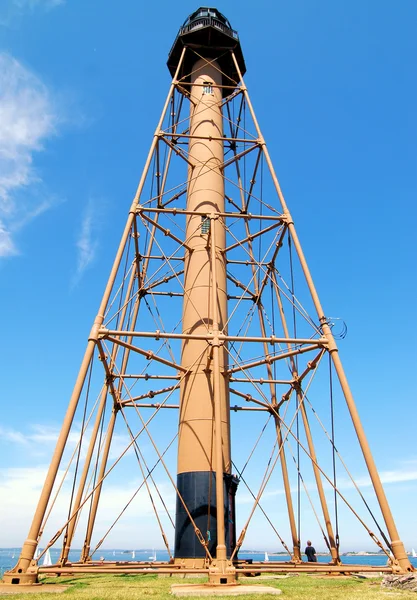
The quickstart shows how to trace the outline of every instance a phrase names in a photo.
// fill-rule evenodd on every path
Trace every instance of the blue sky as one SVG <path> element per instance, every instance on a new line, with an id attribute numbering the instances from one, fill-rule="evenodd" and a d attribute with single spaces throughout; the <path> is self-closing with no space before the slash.
<path id="1" fill-rule="evenodd" d="M 3 0 L 0 9 L 0 298 L 3 320 L 0 464 L 0 546 L 19 545 L 23 541 L 85 346 L 170 81 L 165 59 L 181 23 L 198 6 L 194 2 L 124 3 L 117 7 L 109 0 Z M 417 523 L 414 516 L 417 487 L 416 396 L 413 375 L 416 363 L 416 269 L 415 265 L 417 120 L 415 68 L 417 4 L 411 0 L 337 3 L 328 0 L 279 2 L 217 2 L 240 36 L 247 67 L 246 83 L 327 314 L 340 317 L 348 324 L 348 336 L 338 345 L 402 538 L 408 548 L 417 544 Z M 344 542 L 359 549 L 370 546 L 353 525 Z M 128 545 L 129 522 L 115 544 Z M 353 463 L 355 474 L 367 486 L 365 470 Z M 17 508 L 25 512 L 16 525 Z M 157 543 L 149 532 L 150 545 Z M 256 536 L 247 545 L 257 545 Z"/>

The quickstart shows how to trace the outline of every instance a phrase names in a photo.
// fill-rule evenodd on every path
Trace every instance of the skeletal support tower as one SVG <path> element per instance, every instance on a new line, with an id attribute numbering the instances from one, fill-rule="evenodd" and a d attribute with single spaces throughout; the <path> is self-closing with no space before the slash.
<path id="1" fill-rule="evenodd" d="M 148 573 L 150 568 L 162 573 L 207 573 L 212 584 L 234 583 L 239 572 L 253 574 L 255 567 L 237 559 L 255 510 L 262 510 L 291 560 L 256 565 L 256 571 L 342 572 L 337 525 L 333 525 L 324 483 L 334 488 L 334 494 L 351 510 L 380 548 L 394 556 L 392 564 L 381 569 L 387 572 L 413 570 L 399 536 L 341 363 L 332 328 L 324 312 L 243 81 L 245 65 L 237 33 L 217 9 L 202 7 L 189 17 L 179 31 L 168 60 L 172 83 L 93 327 L 39 502 L 17 564 L 3 579 L 14 584 L 36 583 L 39 573 L 103 572 Z M 174 557 L 153 498 L 152 505 L 170 561 L 158 564 L 124 563 L 94 564 L 93 556 L 119 519 L 119 515 L 95 546 L 92 542 L 105 481 L 128 449 L 134 450 L 145 488 L 150 492 L 154 468 L 162 465 L 176 496 Z M 336 373 L 378 501 L 388 536 L 378 526 L 384 545 L 358 515 L 323 467 L 315 441 L 306 392 L 324 355 Z M 230 411 L 265 418 L 273 423 L 273 447 L 270 460 L 248 516 L 237 539 L 235 497 L 238 482 L 247 484 L 241 472 L 234 476 L 236 459 L 232 454 Z M 50 539 L 48 547 L 62 540 L 61 554 L 57 565 L 41 568 L 34 557 L 55 499 L 52 494 L 80 401 L 85 396 L 86 415 L 93 364 L 104 370 L 92 410 L 90 427 L 83 425 L 74 455 L 78 456 L 67 520 Z M 330 554 L 330 564 L 301 562 L 300 527 L 294 506 L 292 484 L 301 477 L 299 459 L 291 476 L 291 439 L 304 451 L 314 479 L 320 508 L 314 512 Z M 179 409 L 178 446 L 176 475 L 170 475 L 164 452 L 159 450 L 150 432 L 151 421 L 165 409 Z M 275 465 L 279 463 L 291 541 L 287 546 L 277 530 L 282 524 L 269 519 L 260 502 Z M 291 289 L 280 281 L 286 267 L 278 268 L 286 245 L 289 250 L 292 276 L 292 250 L 315 318 L 310 317 Z M 112 440 L 119 422 L 126 425 L 130 443 L 114 464 L 109 465 Z M 88 513 L 79 561 L 70 563 L 70 551 L 83 509 Z M 270 176 L 269 198 L 266 202 L 256 181 L 265 163 Z M 154 449 L 158 460 L 151 469 L 140 443 L 143 436 Z M 161 303 L 156 329 L 146 310 L 148 298 Z M 251 174 L 246 180 L 240 169 L 247 157 L 252 159 Z M 253 130 L 242 126 L 242 107 L 247 107 Z M 304 335 L 289 320 L 300 310 Z M 169 313 L 162 324 L 161 311 L 172 312 L 179 313 L 180 331 Z M 152 390 L 150 382 L 164 381 L 162 389 Z M 291 401 L 296 405 L 293 417 L 286 416 Z M 184 119 L 180 111 L 189 101 L 189 112 Z M 177 171 L 169 166 L 176 158 L 180 164 Z M 349 571 L 367 570 L 362 566 L 349 566 Z M 241 403 L 230 407 L 231 394 Z M 229 107 L 237 101 L 236 116 Z M 335 459 L 335 440 L 329 438 Z M 161 147 L 168 151 L 163 162 Z M 135 428 L 131 414 L 139 418 Z M 175 181 L 169 179 L 172 169 Z"/>

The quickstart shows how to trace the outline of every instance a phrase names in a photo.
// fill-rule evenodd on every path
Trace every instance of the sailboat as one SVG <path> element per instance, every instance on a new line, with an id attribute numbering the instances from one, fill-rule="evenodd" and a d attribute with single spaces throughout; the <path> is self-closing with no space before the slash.
<path id="1" fill-rule="evenodd" d="M 417 558 L 417 554 L 414 548 L 412 548 L 411 553 L 411 554 L 413 558 Z"/>
<path id="2" fill-rule="evenodd" d="M 156 552 L 154 548 L 153 553 L 150 557 L 149 555 L 149 560 L 153 562 L 157 561 L 156 560 Z"/>
<path id="3" fill-rule="evenodd" d="M 265 552 L 264 562 L 269 562 L 269 557 L 267 552 Z"/>
<path id="4" fill-rule="evenodd" d="M 135 559 L 135 552 L 133 549 L 132 554 L 132 559 Z"/>
<path id="5" fill-rule="evenodd" d="M 45 553 L 43 561 L 43 566 L 50 566 L 52 565 L 52 561 L 50 552 L 49 548 L 48 548 Z"/>
<path id="6" fill-rule="evenodd" d="M 40 556 L 40 550 L 38 546 L 34 556 L 34 560 L 38 561 L 38 560 Z"/>

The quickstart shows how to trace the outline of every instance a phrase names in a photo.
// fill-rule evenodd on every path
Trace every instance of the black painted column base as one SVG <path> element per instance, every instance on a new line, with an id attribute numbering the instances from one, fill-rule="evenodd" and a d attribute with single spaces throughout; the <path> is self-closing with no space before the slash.
<path id="1" fill-rule="evenodd" d="M 208 550 L 213 557 L 216 553 L 217 539 L 216 494 L 216 476 L 213 471 L 206 472 L 191 472 L 177 474 L 177 486 L 180 494 L 191 516 L 207 543 Z M 181 501 L 177 495 L 176 508 L 176 521 L 174 558 L 205 558 L 206 554 L 205 549 L 195 534 L 194 527 Z M 237 483 L 237 479 L 227 473 L 223 475 L 225 528 L 227 556 L 230 557 L 235 544 L 235 528 L 234 519 L 235 513 L 234 500 Z"/>

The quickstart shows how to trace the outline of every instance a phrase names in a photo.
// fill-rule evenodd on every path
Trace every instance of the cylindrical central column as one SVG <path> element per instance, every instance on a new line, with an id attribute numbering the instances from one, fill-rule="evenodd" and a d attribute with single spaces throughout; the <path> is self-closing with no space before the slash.
<path id="1" fill-rule="evenodd" d="M 210 214 L 224 212 L 224 180 L 221 168 L 224 160 L 222 112 L 221 108 L 222 92 L 216 85 L 222 85 L 222 76 L 215 62 L 209 65 L 205 60 L 199 60 L 193 65 L 191 80 L 191 97 L 190 136 L 189 153 L 193 166 L 189 170 L 187 209 L 203 214 L 187 216 L 186 238 L 188 249 L 185 259 L 183 319 L 183 332 L 189 334 L 205 334 L 223 330 L 227 317 L 226 268 L 224 255 L 225 243 L 225 230 L 220 219 L 209 219 Z M 181 365 L 190 371 L 182 383 L 180 393 L 179 437 L 177 483 L 179 491 L 194 521 L 207 541 L 210 553 L 214 555 L 217 543 L 216 481 L 216 464 L 215 392 L 219 395 L 216 404 L 220 409 L 221 420 L 223 489 L 226 538 L 227 553 L 230 554 L 230 528 L 227 523 L 229 509 L 231 479 L 229 401 L 228 385 L 222 374 L 227 367 L 227 354 L 223 345 L 216 351 L 219 360 L 213 360 L 213 348 L 204 340 L 188 340 L 183 341 Z M 205 550 L 195 535 L 194 527 L 179 498 L 177 504 L 175 542 L 175 558 L 205 558 Z M 215 255 L 215 269 L 211 267 Z"/>

